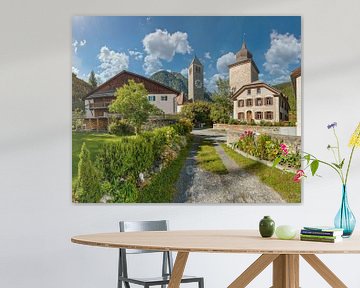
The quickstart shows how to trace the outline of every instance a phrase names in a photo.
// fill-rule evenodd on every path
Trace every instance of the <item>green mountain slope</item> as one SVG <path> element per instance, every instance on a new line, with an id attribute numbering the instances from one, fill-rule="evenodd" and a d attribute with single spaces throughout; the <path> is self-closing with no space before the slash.
<path id="1" fill-rule="evenodd" d="M 175 72 L 170 72 L 163 70 L 155 73 L 149 78 L 162 84 L 170 87 L 176 90 L 186 93 L 188 93 L 188 83 L 187 78 L 184 77 L 181 73 Z"/>
<path id="2" fill-rule="evenodd" d="M 296 102 L 294 90 L 291 82 L 287 82 L 275 85 L 273 87 L 279 90 L 285 95 L 287 96 L 289 100 L 290 110 L 292 111 L 296 111 Z"/>
<path id="3" fill-rule="evenodd" d="M 286 82 L 280 84 L 274 85 L 275 88 L 279 90 L 285 95 L 288 97 L 290 108 L 289 115 L 290 121 L 296 121 L 296 102 L 295 93 L 291 82 Z"/>
<path id="4" fill-rule="evenodd" d="M 78 108 L 84 111 L 84 101 L 82 98 L 92 90 L 92 89 L 91 85 L 84 81 L 85 80 L 79 79 L 73 72 L 72 75 L 72 108 L 73 112 L 76 108 Z"/>

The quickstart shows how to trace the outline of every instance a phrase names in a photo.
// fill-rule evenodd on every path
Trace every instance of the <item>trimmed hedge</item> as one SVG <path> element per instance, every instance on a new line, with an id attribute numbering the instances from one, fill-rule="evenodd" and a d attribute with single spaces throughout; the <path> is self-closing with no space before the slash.
<path id="1" fill-rule="evenodd" d="M 93 189 L 88 187 L 94 184 L 94 180 L 89 177 L 84 178 L 82 173 L 76 181 L 80 183 L 85 183 L 81 193 L 88 202 L 99 202 L 105 195 L 107 199 L 102 201 L 109 201 L 118 203 L 139 202 L 139 192 L 143 186 L 148 184 L 147 182 L 151 181 L 151 175 L 158 173 L 161 169 L 167 166 L 177 158 L 182 148 L 186 147 L 186 136 L 190 131 L 189 123 L 183 121 L 176 124 L 156 129 L 150 132 L 145 132 L 139 135 L 121 137 L 118 142 L 104 144 L 100 149 L 95 161 L 94 168 L 91 162 L 91 171 L 90 175 L 96 175 L 97 186 Z M 87 192 L 92 192 L 95 188 L 97 190 L 96 197 L 86 198 Z M 158 196 L 151 196 L 150 199 L 158 199 Z M 80 197 L 74 197 L 79 201 Z"/>

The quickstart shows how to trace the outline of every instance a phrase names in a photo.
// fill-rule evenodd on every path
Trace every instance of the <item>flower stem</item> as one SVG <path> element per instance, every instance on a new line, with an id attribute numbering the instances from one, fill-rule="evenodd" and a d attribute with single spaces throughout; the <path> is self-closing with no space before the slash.
<path id="1" fill-rule="evenodd" d="M 336 132 L 335 128 L 333 128 L 333 130 L 337 143 L 338 159 L 339 157 L 338 161 L 339 160 L 337 164 L 340 165 L 342 161 L 342 159 L 340 151 L 339 139 Z M 339 171 L 341 175 L 342 182 L 345 183 L 344 181 L 344 177 L 342 168 L 342 166 L 340 170 L 339 168 Z"/>
<path id="2" fill-rule="evenodd" d="M 313 159 L 310 160 L 316 160 L 323 164 L 324 164 L 330 167 L 336 171 L 340 177 L 341 180 L 344 185 L 345 183 L 342 173 L 340 173 L 339 169 L 331 164 L 328 163 L 317 158 L 313 155 L 309 153 L 305 152 L 306 154 L 310 155 Z"/>
<path id="3" fill-rule="evenodd" d="M 345 186 L 347 183 L 349 173 L 350 167 L 352 160 L 355 148 L 355 145 L 354 145 L 351 152 L 348 165 L 347 168 L 345 180 L 345 184 L 344 182 Z"/>

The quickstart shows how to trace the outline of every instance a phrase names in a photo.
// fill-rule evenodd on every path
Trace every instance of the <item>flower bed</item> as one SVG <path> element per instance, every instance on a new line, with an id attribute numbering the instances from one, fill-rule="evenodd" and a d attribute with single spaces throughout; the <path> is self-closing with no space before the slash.
<path id="1" fill-rule="evenodd" d="M 238 141 L 233 144 L 233 147 L 238 149 L 250 155 L 255 157 L 260 160 L 273 161 L 283 154 L 284 152 L 280 146 L 281 142 L 277 139 L 265 134 L 258 135 L 251 130 L 245 130 L 240 136 Z M 282 159 L 279 164 L 285 167 L 290 168 L 301 168 L 301 156 L 300 151 L 297 151 L 295 147 L 291 152 L 287 151 L 287 157 Z"/>

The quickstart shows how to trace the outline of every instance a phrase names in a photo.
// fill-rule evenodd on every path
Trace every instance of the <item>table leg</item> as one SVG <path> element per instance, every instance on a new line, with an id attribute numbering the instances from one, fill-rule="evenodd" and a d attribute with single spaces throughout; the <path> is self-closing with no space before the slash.
<path id="1" fill-rule="evenodd" d="M 243 288 L 245 287 L 255 278 L 271 263 L 280 255 L 277 254 L 263 254 L 242 273 L 239 277 L 228 286 L 228 288 Z"/>
<path id="2" fill-rule="evenodd" d="M 347 286 L 329 269 L 316 255 L 312 254 L 302 254 L 301 256 L 316 270 L 331 287 L 338 288 L 347 288 Z"/>
<path id="3" fill-rule="evenodd" d="M 173 269 L 168 287 L 169 288 L 179 288 L 186 264 L 188 258 L 189 252 L 178 252 L 176 258 Z"/>
<path id="4" fill-rule="evenodd" d="M 299 288 L 299 255 L 286 254 L 282 254 L 274 260 L 273 265 L 273 284 L 272 288 Z"/>

